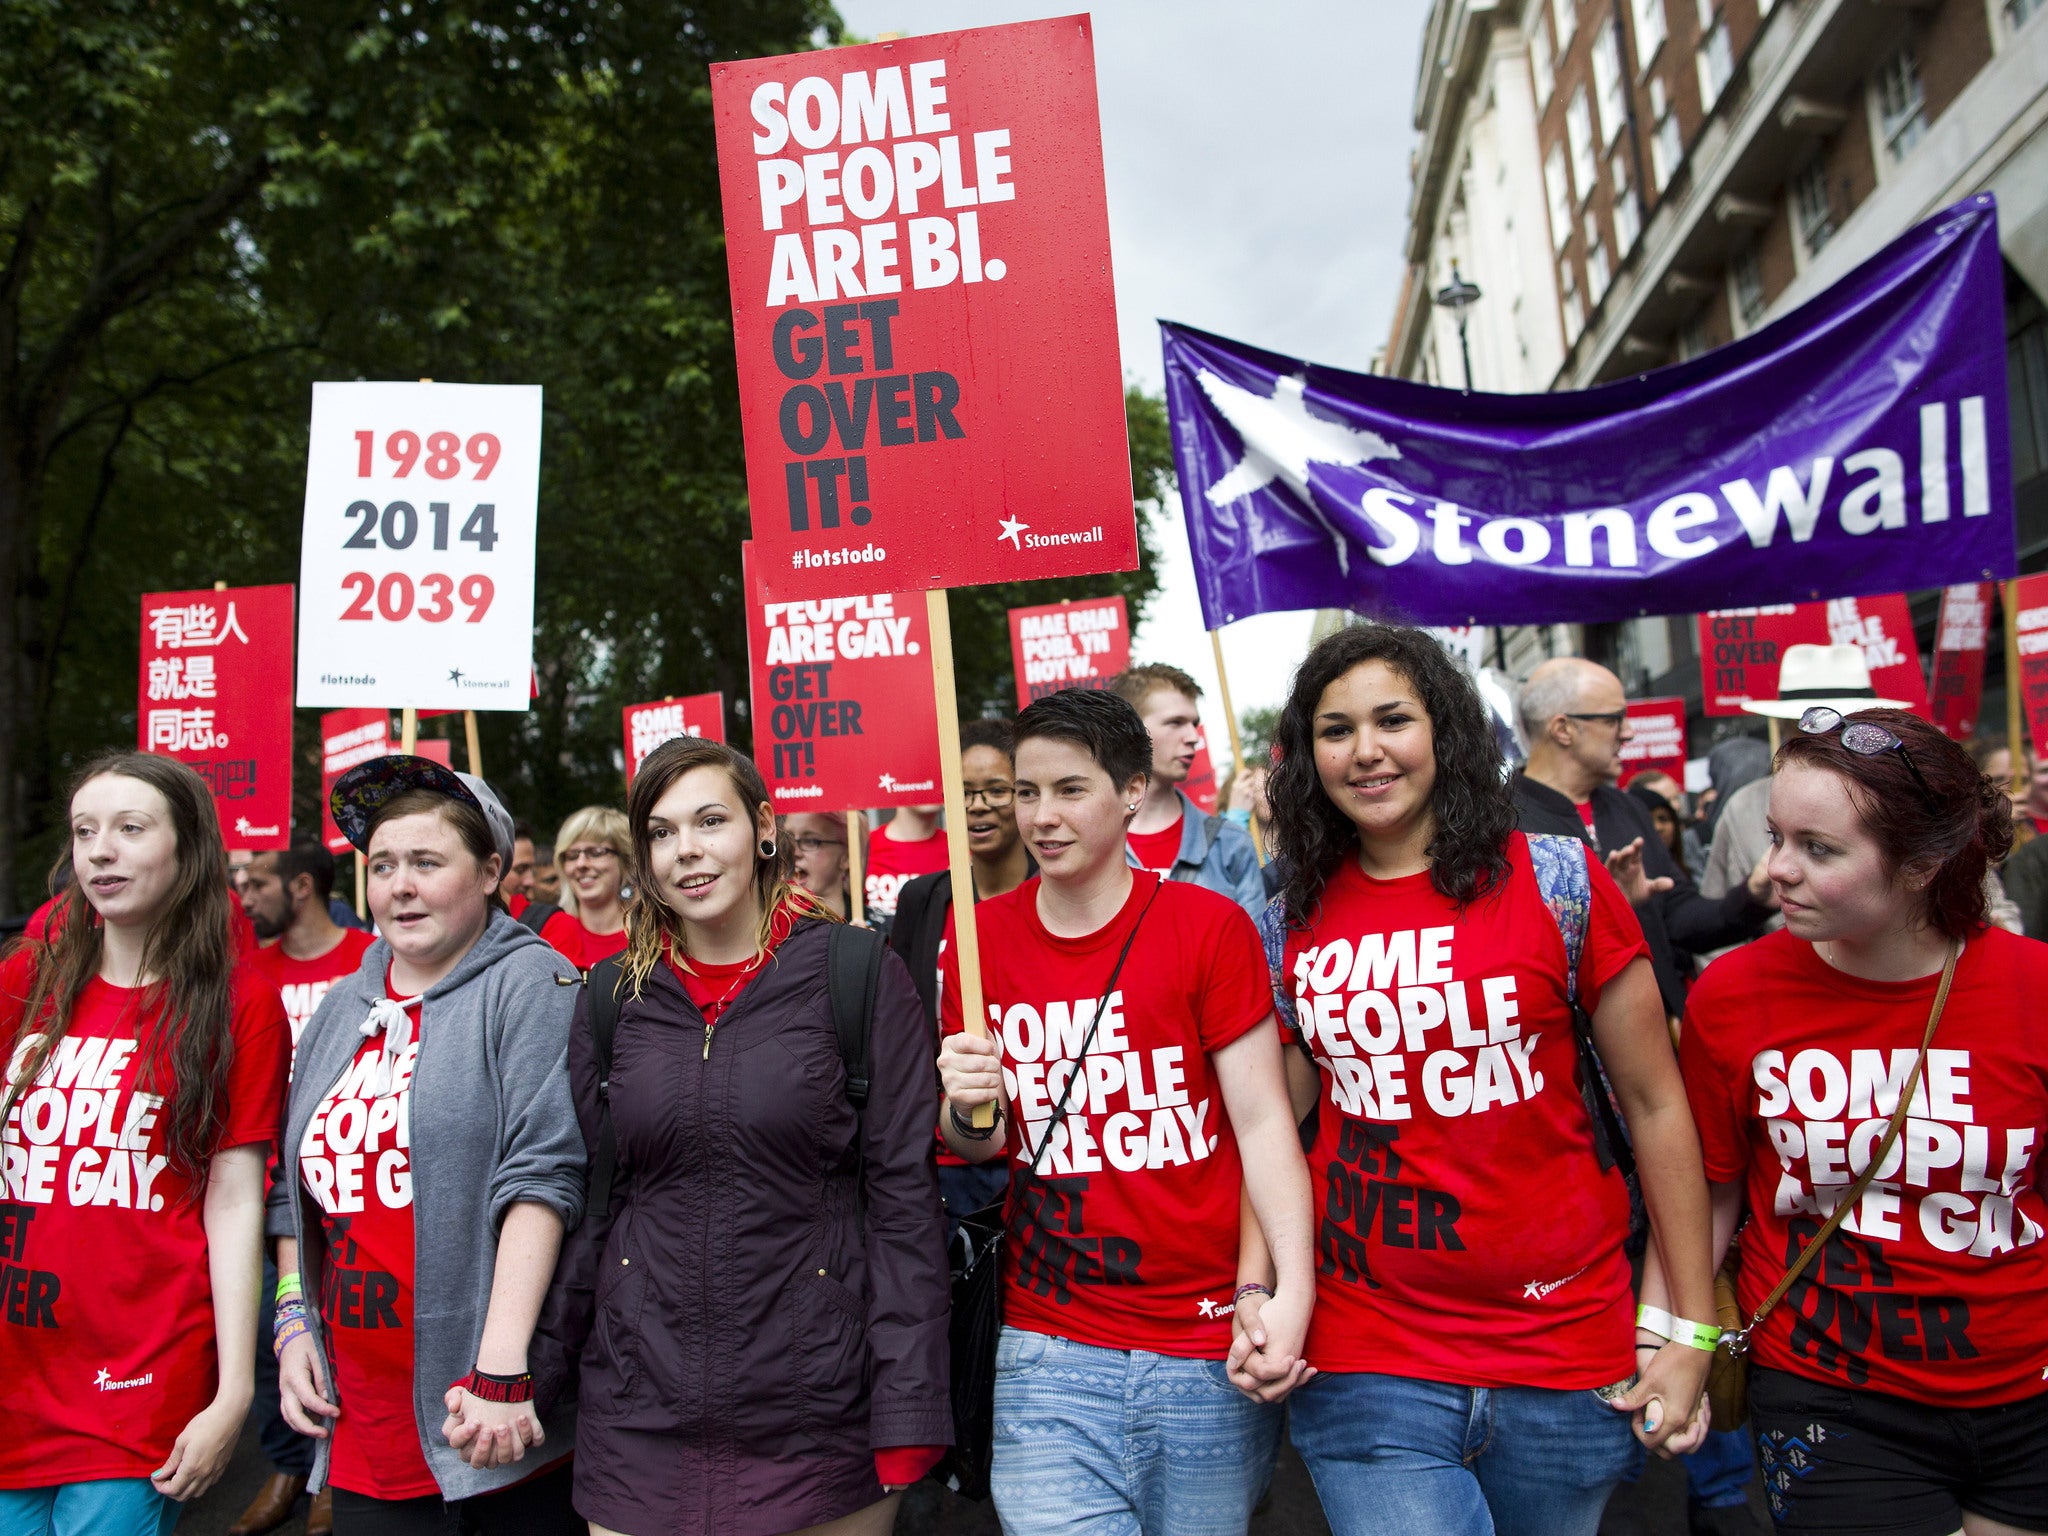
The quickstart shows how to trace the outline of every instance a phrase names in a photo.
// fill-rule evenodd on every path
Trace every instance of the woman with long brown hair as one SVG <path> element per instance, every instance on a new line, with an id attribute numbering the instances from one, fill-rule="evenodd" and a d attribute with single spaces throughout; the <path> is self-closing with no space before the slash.
<path id="1" fill-rule="evenodd" d="M 291 1043 L 279 996 L 236 961 L 225 851 L 209 789 L 193 771 L 167 758 L 122 751 L 97 758 L 80 773 L 69 802 L 73 878 L 52 915 L 49 942 L 31 941 L 0 965 L 0 1018 L 8 1055 L 0 1114 L 5 1193 L 0 1215 L 0 1365 L 9 1413 L 0 1444 L 0 1534 L 168 1532 L 183 1502 L 207 1491 L 225 1470 L 252 1397 L 265 1159 L 276 1127 Z"/>
<path id="2" fill-rule="evenodd" d="M 762 1536 L 801 1530 L 852 1536 L 889 1531 L 901 1488 L 927 1471 L 951 1436 L 947 1375 L 947 1280 L 932 1150 L 935 1098 L 928 1028 L 905 967 L 870 935 L 844 926 L 790 878 L 790 858 L 756 765 L 724 744 L 684 737 L 657 748 L 635 775 L 628 810 L 641 889 L 628 910 L 629 948 L 593 970 L 571 1033 L 570 1076 L 598 1189 L 611 1181 L 567 1246 L 542 1327 L 549 1340 L 535 1367 L 544 1404 L 581 1374 L 574 1503 L 595 1534 Z M 870 943 L 864 1100 L 852 1079 L 827 991 L 834 950 Z M 607 1009 L 609 1053 L 598 1038 L 598 1011 Z"/>

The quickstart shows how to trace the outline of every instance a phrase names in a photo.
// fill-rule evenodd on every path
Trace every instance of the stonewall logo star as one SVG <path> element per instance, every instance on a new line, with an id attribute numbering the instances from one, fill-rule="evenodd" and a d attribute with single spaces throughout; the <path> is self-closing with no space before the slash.
<path id="1" fill-rule="evenodd" d="M 1306 407 L 1304 376 L 1278 377 L 1272 397 L 1261 397 L 1202 369 L 1197 376 L 1201 388 L 1238 435 L 1244 448 L 1241 460 L 1205 493 L 1212 505 L 1224 505 L 1280 481 L 1298 505 L 1318 519 L 1330 534 L 1341 572 L 1348 575 L 1348 546 L 1317 507 L 1306 478 L 1311 462 L 1351 467 L 1379 459 L 1399 459 L 1399 449 L 1375 432 L 1357 430 L 1311 415 Z"/>
<path id="2" fill-rule="evenodd" d="M 1002 521 L 998 537 L 1000 541 L 1006 538 L 1013 544 L 1013 548 L 1021 550 L 1020 534 L 1031 526 L 1016 520 L 1007 518 Z"/>

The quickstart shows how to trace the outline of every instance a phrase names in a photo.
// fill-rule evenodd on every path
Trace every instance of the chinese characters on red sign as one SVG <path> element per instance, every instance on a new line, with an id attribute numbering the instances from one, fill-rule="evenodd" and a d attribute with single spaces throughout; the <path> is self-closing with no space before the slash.
<path id="1" fill-rule="evenodd" d="M 293 628 L 293 587 L 280 586 L 147 594 L 142 597 L 137 747 L 186 762 L 209 783 L 229 848 L 284 848 L 290 840 Z"/>

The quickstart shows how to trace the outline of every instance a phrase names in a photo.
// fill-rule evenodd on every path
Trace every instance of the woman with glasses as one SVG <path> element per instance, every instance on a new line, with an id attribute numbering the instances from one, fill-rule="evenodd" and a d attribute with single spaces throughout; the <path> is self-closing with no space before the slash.
<path id="1" fill-rule="evenodd" d="M 798 813 L 782 818 L 782 834 L 794 855 L 792 875 L 795 883 L 819 899 L 838 919 L 847 920 L 850 912 L 849 816 L 820 813 Z"/>
<path id="2" fill-rule="evenodd" d="M 2048 1114 L 2048 948 L 1988 925 L 1983 874 L 2012 847 L 2012 802 L 1959 745 L 1903 710 L 1810 708 L 1778 756 L 1769 801 L 1769 870 L 1786 926 L 1714 963 L 1691 993 L 1681 1060 L 1711 1183 L 1717 1249 L 1726 1245 L 1744 1213 L 1738 1291 L 1752 1364 L 1749 1399 L 1773 1515 L 1781 1532 L 1862 1530 L 1918 1536 L 2048 1531 L 2048 1222 L 2040 1161 Z M 1774 1307 L 1772 1293 L 1816 1241 L 1819 1249 Z M 1658 1302 L 1656 1274 L 1645 1277 L 1645 1303 Z"/>
<path id="3" fill-rule="evenodd" d="M 625 902 L 630 899 L 632 854 L 626 819 L 616 808 L 592 806 L 573 813 L 562 825 L 555 843 L 561 882 L 559 906 L 537 902 L 527 908 L 519 919 L 554 946 L 585 974 L 599 961 L 626 949 Z"/>

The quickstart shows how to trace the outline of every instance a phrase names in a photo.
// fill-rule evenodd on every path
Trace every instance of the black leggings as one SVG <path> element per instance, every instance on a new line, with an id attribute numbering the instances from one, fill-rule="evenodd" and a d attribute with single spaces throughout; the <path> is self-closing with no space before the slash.
<path id="1" fill-rule="evenodd" d="M 449 1503 L 436 1496 L 399 1500 L 379 1499 L 337 1488 L 332 1493 L 336 1536 L 584 1536 L 588 1525 L 574 1512 L 571 1502 L 573 1463 L 565 1457 L 558 1465 L 536 1477 L 499 1491 Z"/>

